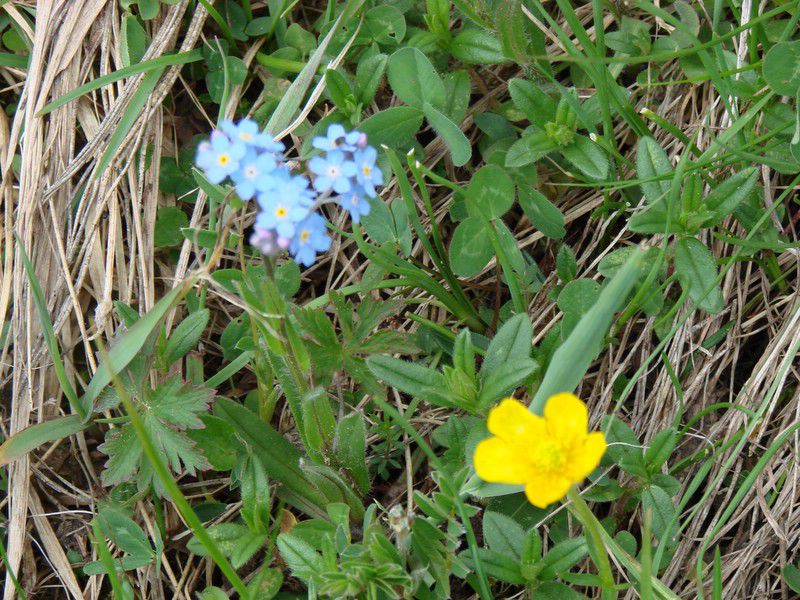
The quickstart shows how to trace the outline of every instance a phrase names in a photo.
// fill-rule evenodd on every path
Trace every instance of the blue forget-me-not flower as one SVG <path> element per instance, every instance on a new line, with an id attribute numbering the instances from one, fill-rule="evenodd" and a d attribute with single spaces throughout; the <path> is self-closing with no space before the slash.
<path id="1" fill-rule="evenodd" d="M 314 138 L 311 145 L 322 153 L 312 158 L 307 164 L 312 180 L 304 173 L 296 173 L 284 157 L 285 147 L 259 128 L 255 120 L 243 119 L 235 123 L 226 119 L 220 123 L 220 129 L 213 131 L 209 139 L 198 146 L 196 165 L 204 171 L 208 180 L 216 184 L 229 180 L 234 184 L 237 194 L 244 200 L 255 198 L 259 209 L 250 241 L 251 245 L 267 256 L 286 249 L 295 261 L 306 266 L 314 265 L 318 253 L 330 249 L 331 240 L 326 231 L 327 222 L 317 208 L 327 202 L 335 202 L 348 212 L 355 223 L 370 212 L 370 200 L 377 197 L 376 186 L 382 184 L 382 173 L 376 165 L 377 151 L 367 143 L 366 135 L 358 131 L 346 131 L 342 125 L 335 123 L 330 125 L 325 135 Z"/>

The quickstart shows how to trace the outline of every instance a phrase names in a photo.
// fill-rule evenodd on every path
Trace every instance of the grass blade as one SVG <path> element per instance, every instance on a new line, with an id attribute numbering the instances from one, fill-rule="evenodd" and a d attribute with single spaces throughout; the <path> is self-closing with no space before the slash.
<path id="1" fill-rule="evenodd" d="M 202 60 L 202 54 L 199 48 L 191 51 L 172 55 L 166 55 L 123 68 L 95 79 L 71 91 L 46 105 L 37 113 L 36 117 L 41 117 L 74 100 L 81 96 L 114 82 L 136 74 L 149 72 L 155 70 L 161 71 L 166 67 L 186 64 Z"/>
<path id="2" fill-rule="evenodd" d="M 64 394 L 67 398 L 73 411 L 83 419 L 87 419 L 89 409 L 87 405 L 80 403 L 77 394 L 67 376 L 64 364 L 60 354 L 51 319 L 47 309 L 42 289 L 36 277 L 34 269 L 19 237 L 15 234 L 18 247 L 25 271 L 29 281 L 34 301 L 39 317 L 46 346 L 54 365 L 55 373 Z"/>
<path id="3" fill-rule="evenodd" d="M 554 394 L 575 389 L 582 379 L 591 363 L 599 352 L 616 313 L 623 305 L 629 293 L 640 276 L 644 252 L 636 252 L 631 255 L 618 272 L 604 287 L 597 301 L 581 319 L 570 335 L 554 354 L 543 381 L 530 406 L 530 410 L 540 415 L 547 399 Z"/>

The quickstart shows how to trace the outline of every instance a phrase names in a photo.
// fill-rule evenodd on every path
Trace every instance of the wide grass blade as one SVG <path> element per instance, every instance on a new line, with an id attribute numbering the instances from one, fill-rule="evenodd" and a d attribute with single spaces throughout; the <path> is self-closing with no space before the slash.
<path id="1" fill-rule="evenodd" d="M 282 131 L 291 123 L 305 96 L 312 82 L 323 59 L 325 51 L 339 30 L 342 23 L 356 12 L 364 2 L 364 0 L 349 0 L 343 10 L 317 48 L 311 55 L 305 66 L 292 83 L 271 116 L 265 128 L 268 133 L 275 135 Z"/>
<path id="2" fill-rule="evenodd" d="M 0 447 L 0 465 L 3 465 L 23 456 L 40 445 L 72 435 L 81 431 L 88 426 L 81 416 L 76 414 L 54 419 L 28 427 L 7 439 Z"/>
<path id="3" fill-rule="evenodd" d="M 622 308 L 635 283 L 642 276 L 641 267 L 645 254 L 643 250 L 632 254 L 616 274 L 604 287 L 597 301 L 581 319 L 567 339 L 555 352 L 539 389 L 530 406 L 530 410 L 537 414 L 541 414 L 547 399 L 556 393 L 571 391 L 577 387 L 592 362 L 600 351 L 616 313 Z"/>

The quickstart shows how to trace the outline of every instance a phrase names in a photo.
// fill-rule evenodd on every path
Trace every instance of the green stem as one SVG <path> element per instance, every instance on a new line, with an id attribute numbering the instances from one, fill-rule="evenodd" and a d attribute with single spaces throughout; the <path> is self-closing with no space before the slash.
<path id="1" fill-rule="evenodd" d="M 577 489 L 572 487 L 567 495 L 571 503 L 569 507 L 574 516 L 581 522 L 589 540 L 589 547 L 594 550 L 592 554 L 593 561 L 597 567 L 599 576 L 602 583 L 602 600 L 618 598 L 612 570 L 601 532 L 602 526 L 584 501 Z"/>

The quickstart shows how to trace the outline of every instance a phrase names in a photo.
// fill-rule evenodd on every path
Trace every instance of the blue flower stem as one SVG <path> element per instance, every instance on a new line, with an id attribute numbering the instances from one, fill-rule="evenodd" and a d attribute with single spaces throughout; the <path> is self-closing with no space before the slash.
<path id="1" fill-rule="evenodd" d="M 571 503 L 568 506 L 571 512 L 581 523 L 586 533 L 592 559 L 598 570 L 598 574 L 601 580 L 602 590 L 601 594 L 602 600 L 612 600 L 617 598 L 617 591 L 611 566 L 601 532 L 602 526 L 581 496 L 577 489 L 573 486 L 567 495 Z"/>

